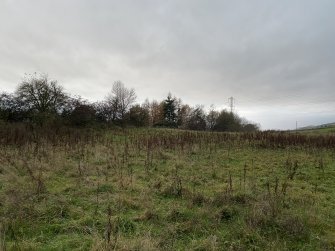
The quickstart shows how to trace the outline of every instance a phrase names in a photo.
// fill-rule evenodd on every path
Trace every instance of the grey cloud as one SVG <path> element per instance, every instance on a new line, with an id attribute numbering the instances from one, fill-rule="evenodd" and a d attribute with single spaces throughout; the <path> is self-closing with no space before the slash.
<path id="1" fill-rule="evenodd" d="M 68 91 L 80 94 L 92 100 L 104 98 L 114 80 L 122 80 L 128 86 L 135 87 L 140 101 L 147 97 L 161 99 L 170 91 L 191 104 L 203 103 L 208 106 L 213 103 L 223 108 L 229 96 L 236 96 L 238 108 L 269 127 L 275 127 L 275 122 L 267 125 L 267 113 L 262 107 L 272 108 L 271 113 L 279 112 L 289 114 L 298 106 L 304 110 L 313 110 L 313 114 L 305 115 L 306 123 L 312 121 L 313 115 L 316 123 L 323 121 L 314 107 L 318 107 L 321 111 L 330 106 L 335 107 L 335 100 L 332 95 L 335 91 L 334 79 L 335 51 L 333 47 L 335 40 L 335 17 L 333 13 L 335 2 L 331 0 L 303 0 L 209 1 L 192 0 L 176 1 L 156 1 L 152 0 L 136 1 L 116 1 L 62 0 L 58 1 L 34 0 L 30 1 L 18 0 L 0 1 L 0 89 L 12 91 L 20 80 L 24 72 L 47 72 L 65 86 Z"/>

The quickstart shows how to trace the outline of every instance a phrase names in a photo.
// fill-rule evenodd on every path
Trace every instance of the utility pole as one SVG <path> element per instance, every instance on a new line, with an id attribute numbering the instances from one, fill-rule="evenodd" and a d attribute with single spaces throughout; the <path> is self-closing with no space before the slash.
<path id="1" fill-rule="evenodd" d="M 230 106 L 230 111 L 232 114 L 234 107 L 234 99 L 235 98 L 231 97 L 229 99 L 228 97 L 229 108 Z"/>

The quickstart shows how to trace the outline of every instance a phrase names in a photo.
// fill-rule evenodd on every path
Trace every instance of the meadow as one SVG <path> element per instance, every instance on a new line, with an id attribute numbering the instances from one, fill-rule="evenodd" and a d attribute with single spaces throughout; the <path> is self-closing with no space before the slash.
<path id="1" fill-rule="evenodd" d="M 58 127 L 38 128 L 26 125 L 0 125 L 0 250 L 303 250 L 335 250 L 335 135 L 331 133 L 315 134 L 267 132 L 235 133 L 202 132 L 162 129 L 79 129 Z"/>

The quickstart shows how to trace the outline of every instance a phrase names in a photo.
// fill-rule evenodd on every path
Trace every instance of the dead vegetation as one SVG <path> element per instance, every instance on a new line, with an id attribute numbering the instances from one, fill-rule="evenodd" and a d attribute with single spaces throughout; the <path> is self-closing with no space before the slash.
<path id="1" fill-rule="evenodd" d="M 239 134 L 194 132 L 170 130 L 99 130 L 60 128 L 33 128 L 15 125 L 1 127 L 0 150 L 0 247 L 4 250 L 39 250 L 57 248 L 70 250 L 76 248 L 83 250 L 173 250 L 178 249 L 205 250 L 290 249 L 325 250 L 334 248 L 335 239 L 331 237 L 335 230 L 333 206 L 335 202 L 334 171 L 334 136 L 310 136 L 263 132 Z"/>

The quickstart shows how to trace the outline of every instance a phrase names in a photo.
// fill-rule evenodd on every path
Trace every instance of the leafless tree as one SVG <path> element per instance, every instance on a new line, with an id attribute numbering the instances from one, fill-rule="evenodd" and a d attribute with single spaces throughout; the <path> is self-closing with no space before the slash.
<path id="1" fill-rule="evenodd" d="M 127 89 L 121 81 L 116 81 L 114 83 L 111 91 L 106 98 L 106 102 L 110 111 L 111 115 L 111 120 L 123 120 L 125 117 L 126 112 L 130 109 L 131 105 L 136 101 L 136 94 L 134 89 L 133 88 Z"/>
<path id="2" fill-rule="evenodd" d="M 214 128 L 217 120 L 219 116 L 219 112 L 215 110 L 215 108 L 213 104 L 212 106 L 211 104 L 210 109 L 206 117 L 207 117 L 207 125 L 208 129 L 212 131 Z"/>
<path id="3" fill-rule="evenodd" d="M 187 129 L 187 122 L 189 119 L 190 115 L 192 111 L 192 110 L 190 106 L 186 104 L 182 104 L 178 110 L 178 126 L 183 129 Z"/>
<path id="4" fill-rule="evenodd" d="M 28 108 L 40 113 L 51 112 L 59 112 L 62 107 L 66 101 L 67 96 L 64 92 L 63 87 L 57 84 L 58 81 L 50 80 L 46 74 L 37 75 L 39 74 L 34 74 L 32 75 L 27 75 L 23 80 L 16 91 L 17 96 Z"/>

